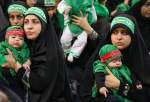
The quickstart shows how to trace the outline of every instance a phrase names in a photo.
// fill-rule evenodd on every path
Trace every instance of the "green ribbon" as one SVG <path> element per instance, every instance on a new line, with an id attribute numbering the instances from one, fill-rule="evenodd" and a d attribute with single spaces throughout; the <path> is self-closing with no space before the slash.
<path id="1" fill-rule="evenodd" d="M 27 10 L 28 9 L 23 6 L 18 4 L 13 4 L 9 6 L 8 9 L 8 14 L 14 12 L 19 12 L 23 14 L 25 14 L 25 13 Z"/>
<path id="2" fill-rule="evenodd" d="M 29 8 L 26 12 L 25 15 L 33 14 L 37 16 L 42 19 L 45 23 L 47 23 L 47 19 L 45 14 L 43 10 L 37 7 L 33 7 Z"/>
<path id="3" fill-rule="evenodd" d="M 113 27 L 118 24 L 122 24 L 129 28 L 134 35 L 135 25 L 130 19 L 125 17 L 119 17 L 121 16 L 117 17 L 116 17 L 112 20 L 111 25 L 111 31 Z"/>

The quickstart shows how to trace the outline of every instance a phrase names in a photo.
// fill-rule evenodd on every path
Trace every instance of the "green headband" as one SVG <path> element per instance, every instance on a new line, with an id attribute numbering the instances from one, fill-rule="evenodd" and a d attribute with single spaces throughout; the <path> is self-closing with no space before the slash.
<path id="1" fill-rule="evenodd" d="M 12 26 L 8 27 L 6 31 L 9 31 L 15 29 L 22 29 L 22 27 L 17 25 L 16 26 Z"/>
<path id="2" fill-rule="evenodd" d="M 19 12 L 23 14 L 27 11 L 27 10 L 28 9 L 23 6 L 18 4 L 13 4 L 9 6 L 8 9 L 8 14 L 12 12 Z"/>
<path id="3" fill-rule="evenodd" d="M 112 20 L 111 27 L 111 31 L 113 27 L 117 24 L 122 24 L 126 26 L 130 29 L 133 34 L 134 34 L 135 24 L 129 19 L 125 17 L 116 17 Z"/>
<path id="4" fill-rule="evenodd" d="M 55 6 L 56 5 L 56 1 L 54 0 L 44 0 L 44 5 L 47 6 Z"/>
<path id="5" fill-rule="evenodd" d="M 37 16 L 41 19 L 46 23 L 47 23 L 46 15 L 45 14 L 43 10 L 37 7 L 33 7 L 29 8 L 26 12 L 25 15 L 33 14 Z"/>

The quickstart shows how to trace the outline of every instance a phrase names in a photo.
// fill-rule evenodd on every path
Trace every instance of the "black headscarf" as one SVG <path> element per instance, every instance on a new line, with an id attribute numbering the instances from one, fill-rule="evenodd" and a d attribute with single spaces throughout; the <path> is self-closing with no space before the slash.
<path id="1" fill-rule="evenodd" d="M 139 31 L 139 29 L 136 22 L 134 18 L 128 15 L 124 14 L 120 14 L 116 16 L 121 16 L 126 17 L 133 21 L 135 24 L 135 32 L 134 34 L 130 34 L 132 41 L 130 46 L 126 49 L 122 51 L 121 51 L 123 55 L 123 63 L 124 63 L 131 69 L 132 73 L 133 74 L 145 85 L 150 86 L 150 67 L 150 57 L 146 48 L 145 44 Z M 88 100 L 92 100 L 91 94 L 91 90 L 93 85 L 94 77 L 92 73 L 93 73 L 92 68 L 93 63 L 98 57 L 99 49 L 105 44 L 110 44 L 111 42 L 111 30 L 110 32 L 106 38 L 103 42 L 104 43 L 100 43 L 95 51 L 89 60 L 86 66 L 86 69 L 84 75 L 83 74 L 84 85 L 82 93 L 86 99 L 87 98 Z"/>
<path id="2" fill-rule="evenodd" d="M 3 30 L 7 25 L 8 27 L 8 22 L 3 12 L 3 8 L 2 10 L 1 6 L 0 4 L 0 22 L 1 20 L 0 27 L 0 31 Z"/>
<path id="3" fill-rule="evenodd" d="M 141 33 L 142 36 L 147 46 L 149 51 L 150 51 L 150 17 L 148 18 L 142 16 L 141 13 L 141 7 L 145 4 L 147 0 L 142 0 L 139 2 L 131 8 L 130 13 L 129 11 L 130 15 L 131 15 L 135 17 L 139 25 L 139 26 Z"/>
<path id="4" fill-rule="evenodd" d="M 28 44 L 31 52 L 31 69 L 30 76 L 29 80 L 31 87 L 29 90 L 29 102 L 51 102 L 55 100 L 59 101 L 60 98 L 63 97 L 64 88 L 65 80 L 65 73 L 64 69 L 65 67 L 62 50 L 59 44 L 54 30 L 52 24 L 52 22 L 46 13 L 45 14 L 47 19 L 47 23 L 46 23 L 41 19 L 37 16 L 41 22 L 42 26 L 42 30 L 40 34 L 36 40 L 32 41 L 28 40 Z"/>

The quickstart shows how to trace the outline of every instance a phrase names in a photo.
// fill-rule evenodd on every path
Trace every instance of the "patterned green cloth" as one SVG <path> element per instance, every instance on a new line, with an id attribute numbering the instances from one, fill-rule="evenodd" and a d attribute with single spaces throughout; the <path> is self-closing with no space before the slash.
<path id="1" fill-rule="evenodd" d="M 10 49 L 10 52 L 11 50 L 16 60 L 17 61 L 21 64 L 23 64 L 28 58 L 29 60 L 29 50 L 26 44 L 24 43 L 22 47 L 17 49 L 14 48 L 10 46 L 6 40 L 0 43 L 0 60 L 1 58 L 0 63 L 0 78 L 4 80 L 5 80 L 4 76 L 1 74 L 3 73 L 2 70 L 3 72 L 2 67 L 2 63 L 3 65 L 6 61 L 5 55 L 9 54 L 8 53 L 6 49 L 6 48 Z M 15 76 L 16 76 L 16 72 L 12 69 L 10 68 L 9 70 L 12 77 Z"/>
<path id="2" fill-rule="evenodd" d="M 130 8 L 130 6 L 123 3 L 119 4 L 116 8 L 117 12 L 127 12 Z"/>
<path id="3" fill-rule="evenodd" d="M 87 17 L 89 24 L 92 24 L 93 23 L 93 19 L 91 9 L 93 0 L 65 0 L 66 3 L 72 7 L 72 8 L 69 14 L 71 18 L 71 15 L 81 16 L 80 11 L 84 14 L 82 15 L 86 15 L 88 12 L 88 19 Z M 70 21 L 68 25 L 71 31 L 72 32 L 76 35 L 78 35 L 84 30 L 82 29 L 77 25 L 72 23 L 74 22 Z"/>
<path id="4" fill-rule="evenodd" d="M 93 64 L 93 71 L 94 75 L 98 73 L 105 73 L 103 74 L 108 75 L 108 73 L 106 69 L 106 68 L 110 70 L 115 77 L 119 80 L 120 80 L 121 83 L 128 83 L 129 85 L 132 84 L 131 73 L 127 66 L 123 65 L 117 68 L 113 68 L 112 66 L 111 69 L 108 65 L 110 62 L 111 61 L 116 58 L 121 58 L 121 56 L 122 56 L 120 51 L 119 51 L 117 47 L 111 44 L 107 44 L 105 45 L 100 49 L 99 54 L 100 59 L 95 61 Z M 131 102 L 131 101 L 120 95 L 118 93 L 119 90 L 115 89 L 111 89 L 111 90 L 115 96 L 116 96 L 123 102 Z M 92 96 L 95 97 L 99 94 L 98 93 L 96 86 L 96 82 L 95 82 L 93 87 L 92 90 Z M 101 62 L 102 60 L 103 62 L 103 63 Z"/>
<path id="5" fill-rule="evenodd" d="M 109 18 L 109 13 L 108 9 L 105 5 L 101 4 L 100 4 L 98 0 L 96 0 L 94 3 L 94 5 L 97 15 L 102 16 L 108 18 Z"/>
<path id="6" fill-rule="evenodd" d="M 123 66 L 125 65 L 121 66 L 120 68 L 109 68 L 109 69 L 115 77 L 121 81 L 122 83 L 127 82 L 128 84 L 132 84 L 132 81 L 130 77 L 131 75 L 131 73 L 127 66 Z M 94 62 L 93 67 L 93 73 L 95 74 L 101 72 L 106 74 L 107 76 L 108 74 L 108 73 L 105 68 L 106 68 L 106 65 L 103 64 L 98 60 Z M 123 101 L 121 102 L 131 102 L 131 101 L 123 97 L 118 94 L 118 90 L 114 89 L 111 89 L 114 95 L 115 95 L 121 100 Z M 96 83 L 95 83 L 92 89 L 92 96 L 95 97 L 99 94 L 98 93 L 96 86 Z"/>

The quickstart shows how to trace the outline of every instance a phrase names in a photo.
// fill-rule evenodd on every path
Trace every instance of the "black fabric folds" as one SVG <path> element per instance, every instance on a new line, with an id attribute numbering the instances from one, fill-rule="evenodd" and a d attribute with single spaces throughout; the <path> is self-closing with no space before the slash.
<path id="1" fill-rule="evenodd" d="M 38 38 L 34 41 L 28 41 L 29 49 L 30 47 L 31 57 L 30 56 L 32 64 L 31 67 L 31 71 L 29 80 L 31 87 L 29 90 L 29 102 L 64 102 L 61 100 L 65 100 L 63 99 L 65 80 L 65 65 L 63 57 L 62 50 L 58 42 L 58 40 L 55 33 L 54 28 L 53 28 L 51 19 L 47 16 L 47 19 L 48 23 L 46 24 L 41 20 L 40 20 L 42 24 L 42 30 Z"/>

